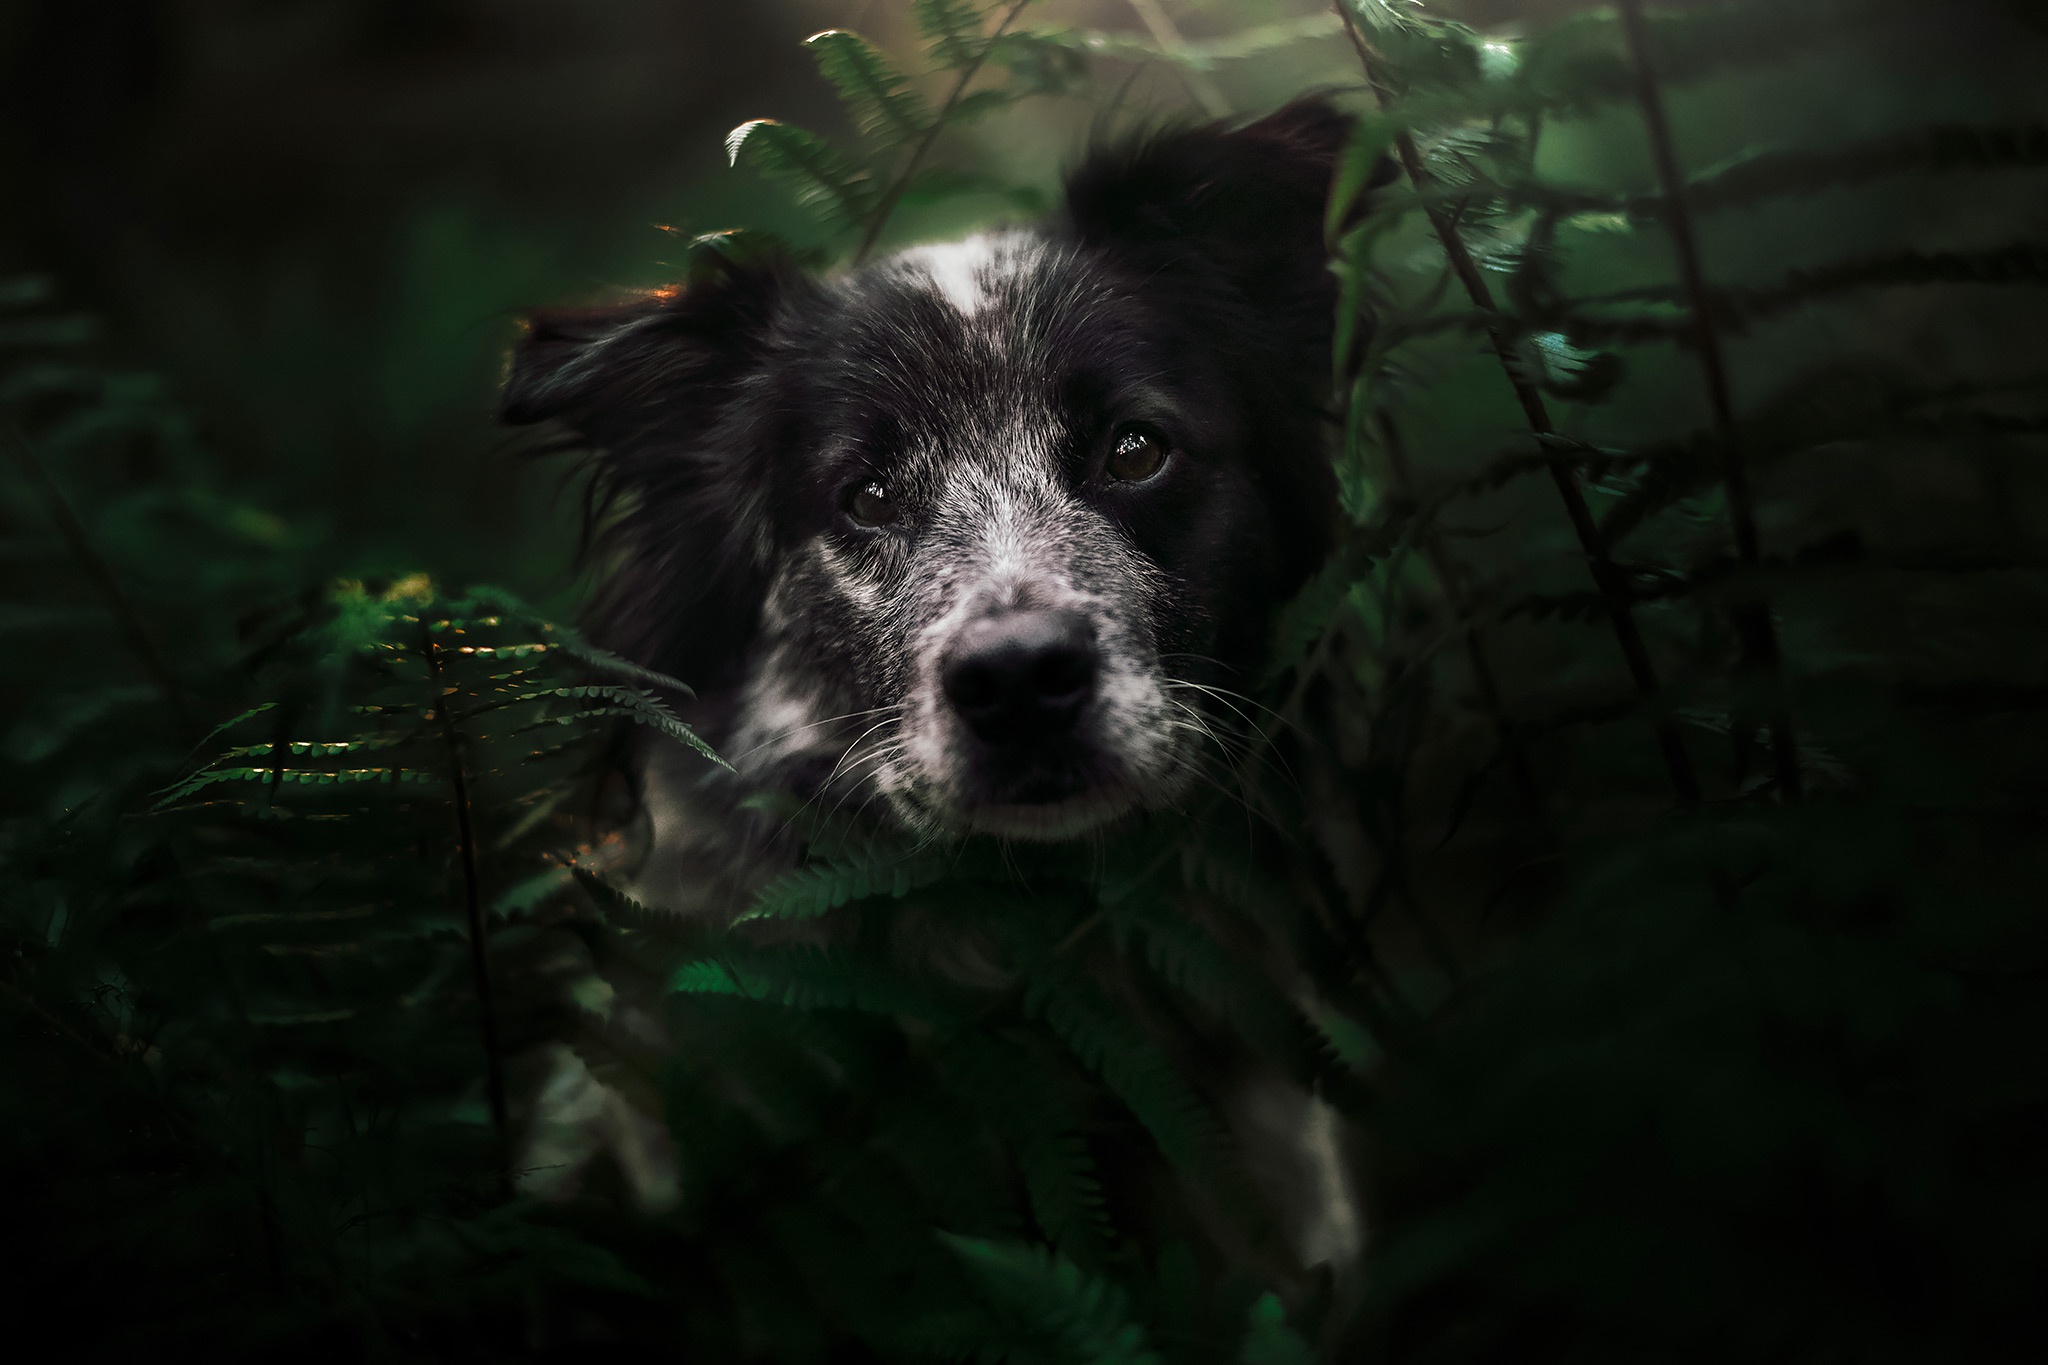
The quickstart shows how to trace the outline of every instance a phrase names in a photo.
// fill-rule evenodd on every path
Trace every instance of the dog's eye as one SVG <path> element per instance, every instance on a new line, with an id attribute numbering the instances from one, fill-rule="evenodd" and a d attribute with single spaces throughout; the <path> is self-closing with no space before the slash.
<path id="1" fill-rule="evenodd" d="M 898 508 L 888 488 L 881 481 L 870 479 L 853 486 L 849 492 L 846 504 L 848 514 L 857 524 L 867 527 L 879 527 L 895 521 L 898 515 Z"/>
<path id="2" fill-rule="evenodd" d="M 1121 482 L 1142 482 L 1157 474 L 1166 461 L 1168 449 L 1165 439 L 1157 432 L 1148 427 L 1132 426 L 1118 430 L 1105 469 L 1111 478 Z"/>

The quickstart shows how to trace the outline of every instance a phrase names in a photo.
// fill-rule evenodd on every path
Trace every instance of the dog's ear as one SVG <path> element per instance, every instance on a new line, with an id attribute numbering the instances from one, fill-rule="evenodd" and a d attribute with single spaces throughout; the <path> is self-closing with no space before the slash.
<path id="1" fill-rule="evenodd" d="M 1323 233 L 1332 182 L 1352 135 L 1353 119 L 1324 100 L 1308 97 L 1244 127 L 1215 123 L 1171 129 L 1093 153 L 1067 180 L 1066 230 L 1105 261 L 1130 289 L 1186 336 L 1195 337 L 1246 407 L 1250 463 L 1265 490 L 1267 511 L 1283 529 L 1263 563 L 1269 578 L 1262 591 L 1283 597 L 1309 576 L 1334 544 L 1340 507 L 1323 424 L 1337 296 Z"/>
<path id="2" fill-rule="evenodd" d="M 1077 239 L 1127 264 L 1134 279 L 1161 282 L 1160 298 L 1177 298 L 1192 307 L 1214 306 L 1219 293 L 1236 305 L 1250 304 L 1262 321 L 1282 324 L 1274 342 L 1328 341 L 1335 287 L 1326 267 L 1322 222 L 1333 176 L 1351 134 L 1353 119 L 1324 100 L 1311 96 L 1241 128 L 1218 123 L 1172 129 L 1093 153 L 1066 181 L 1066 219 Z M 1193 278 L 1203 285 L 1190 294 L 1185 285 Z"/>
<path id="3" fill-rule="evenodd" d="M 501 418 L 512 423 L 556 422 L 585 454 L 589 475 L 587 525 L 605 582 L 586 622 L 598 640 L 635 661 L 676 675 L 701 690 L 727 681 L 739 666 L 759 608 L 772 532 L 767 519 L 767 489 L 776 441 L 771 376 L 776 327 L 808 282 L 793 265 L 775 258 L 738 262 L 704 252 L 688 285 L 638 294 L 606 306 L 534 313 L 512 355 L 501 403 Z"/>
<path id="4" fill-rule="evenodd" d="M 705 254 L 689 284 L 640 293 L 608 305 L 534 312 L 526 320 L 526 331 L 513 352 L 501 402 L 501 419 L 518 425 L 554 419 L 599 450 L 614 452 L 673 422 L 681 412 L 715 406 L 756 362 L 767 344 L 775 313 L 791 286 L 793 269 L 773 260 L 742 264 Z"/>

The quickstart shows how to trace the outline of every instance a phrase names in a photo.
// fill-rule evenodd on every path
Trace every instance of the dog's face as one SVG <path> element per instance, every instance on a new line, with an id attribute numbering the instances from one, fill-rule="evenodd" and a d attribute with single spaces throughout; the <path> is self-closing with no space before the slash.
<path id="1" fill-rule="evenodd" d="M 619 561 L 597 624 L 602 639 L 642 662 L 677 673 L 719 704 L 723 748 L 742 772 L 765 784 L 881 804 L 911 827 L 1059 839 L 1136 809 L 1171 806 L 1213 761 L 1218 690 L 1255 665 L 1272 610 L 1325 550 L 1334 503 L 1317 410 L 1333 304 L 1320 249 L 1323 196 L 1346 126 L 1327 106 L 1306 103 L 1243 130 L 1191 129 L 1093 160 L 1072 178 L 1061 220 L 908 251 L 829 282 L 777 267 L 721 266 L 693 285 L 599 312 L 542 318 L 516 360 L 506 406 L 514 420 L 561 417 L 597 447 L 599 495 L 622 499 L 612 532 Z"/>
<path id="2" fill-rule="evenodd" d="M 1228 377 L 1113 272 L 1066 243 L 1019 231 L 914 251 L 826 287 L 805 314 L 796 377 L 808 418 L 801 458 L 794 461 L 735 752 L 778 762 L 823 750 L 846 777 L 865 779 L 905 821 L 1055 837 L 1179 794 L 1194 766 L 1200 695 L 1188 682 L 1214 650 L 1244 578 L 1271 549 L 1271 524 L 1242 458 L 1244 415 L 1227 399 Z M 856 746 L 817 724 L 837 715 L 858 716 Z"/>

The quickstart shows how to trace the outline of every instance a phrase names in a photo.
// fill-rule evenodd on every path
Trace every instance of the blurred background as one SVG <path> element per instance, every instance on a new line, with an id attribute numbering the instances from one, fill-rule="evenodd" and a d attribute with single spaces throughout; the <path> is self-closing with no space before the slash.
<path id="1" fill-rule="evenodd" d="M 65 302 L 98 317 L 107 347 L 124 362 L 165 373 L 249 499 L 288 514 L 317 571 L 426 568 L 457 578 L 483 574 L 543 595 L 559 585 L 567 553 L 551 516 L 552 476 L 509 460 L 490 418 L 495 380 L 519 310 L 659 280 L 688 235 L 741 223 L 805 234 L 782 194 L 724 163 L 722 136 L 741 121 L 767 115 L 838 134 L 845 120 L 800 40 L 825 27 L 855 27 L 892 52 L 916 50 L 905 6 L 877 0 L 19 0 L 0 8 L 0 182 L 10 187 L 0 225 L 0 274 L 49 273 Z M 1311 0 L 1131 5 L 1122 0 L 1048 0 L 1031 19 L 1144 43 L 1162 18 L 1191 40 L 1294 17 L 1327 36 L 1231 68 L 1194 91 L 1171 68 L 1112 55 L 1074 96 L 1036 101 L 1032 117 L 984 121 L 974 159 L 998 158 L 1018 181 L 1048 183 L 1107 95 L 1150 108 L 1259 107 L 1316 80 L 1352 80 L 1326 9 Z"/>
<path id="2" fill-rule="evenodd" d="M 724 164 L 722 135 L 743 120 L 769 115 L 837 136 L 846 121 L 800 40 L 824 27 L 855 27 L 890 52 L 915 52 L 906 6 L 887 0 L 18 0 L 0 9 L 1 275 L 52 275 L 61 301 L 94 317 L 111 360 L 164 374 L 243 497 L 287 516 L 309 573 L 427 570 L 459 580 L 483 575 L 544 597 L 563 591 L 569 552 L 552 473 L 513 460 L 491 418 L 495 380 L 520 310 L 661 280 L 690 235 L 737 224 L 814 234 L 781 192 Z M 1355 86 L 1355 68 L 1327 8 L 1313 0 L 1044 0 L 1029 22 L 1095 34 L 1093 70 L 1060 93 L 980 124 L 953 156 L 1016 184 L 1046 187 L 1107 108 L 1206 113 L 1260 110 L 1312 85 Z M 1292 22 L 1303 39 L 1195 76 L 1142 56 L 1145 45 L 1210 39 Z M 1902 71 L 1895 91 L 1862 84 L 1847 105 L 1833 89 L 1796 116 L 1823 124 L 1882 123 L 1891 103 L 1942 104 Z M 1429 12 L 1511 30 L 1573 10 L 1566 0 L 1444 0 Z M 1645 172 L 1635 131 L 1624 123 L 1579 139 L 1598 179 L 1625 181 Z M 900 239 L 957 230 L 959 215 L 1017 213 L 1016 203 L 951 203 L 941 220 L 904 211 L 891 229 Z M 1949 66 L 2015 87 L 2011 101 L 1972 99 L 2022 107 L 2030 75 L 1990 50 Z M 1739 118 L 1709 151 L 1725 155 L 1745 134 Z M 1941 32 L 1967 45 L 1971 26 L 1951 21 Z"/>

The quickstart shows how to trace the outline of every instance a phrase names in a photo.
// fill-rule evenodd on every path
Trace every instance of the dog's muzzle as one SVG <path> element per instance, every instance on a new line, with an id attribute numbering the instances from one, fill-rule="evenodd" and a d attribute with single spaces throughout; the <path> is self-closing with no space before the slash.
<path id="1" fill-rule="evenodd" d="M 1070 611 L 1018 610 L 980 618 L 961 629 L 940 664 L 940 680 L 945 696 L 978 749 L 977 764 L 987 800 L 1025 804 L 1060 801 L 1084 791 L 1092 780 L 1093 759 L 1084 737 L 1083 719 L 1096 695 L 1099 663 L 1095 633 L 1086 617 Z"/>

